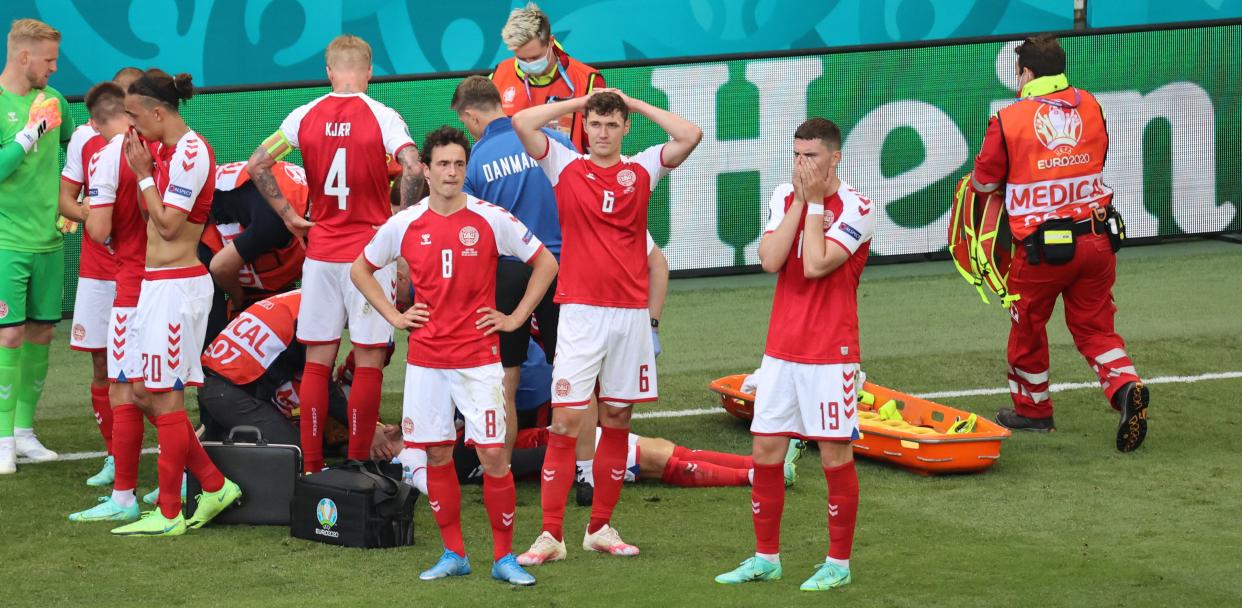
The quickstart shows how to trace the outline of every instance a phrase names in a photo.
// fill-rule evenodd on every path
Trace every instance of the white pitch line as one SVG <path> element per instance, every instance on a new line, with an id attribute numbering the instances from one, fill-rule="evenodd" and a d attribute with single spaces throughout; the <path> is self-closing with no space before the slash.
<path id="1" fill-rule="evenodd" d="M 1200 374 L 1192 376 L 1162 376 L 1143 380 L 1147 385 L 1162 384 L 1174 384 L 1195 383 L 1204 381 L 1242 378 L 1242 371 L 1232 371 Z M 634 413 L 632 419 L 652 419 L 699 416 L 719 413 L 723 414 L 728 413 L 719 407 L 645 412 Z M 913 396 L 926 399 L 949 398 L 972 396 L 1003 395 L 1009 393 L 1009 389 L 1004 387 L 921 393 L 912 394 Z M 1054 392 L 1095 388 L 1099 386 L 1098 382 L 1084 382 L 1080 383 L 1064 383 L 1050 385 L 1049 391 Z M 78 452 L 61 454 L 58 461 L 69 461 L 93 459 L 105 457 L 107 452 Z M 143 454 L 153 454 L 158 451 L 154 448 L 143 449 Z M 27 458 L 19 458 L 18 464 L 31 464 Z"/>

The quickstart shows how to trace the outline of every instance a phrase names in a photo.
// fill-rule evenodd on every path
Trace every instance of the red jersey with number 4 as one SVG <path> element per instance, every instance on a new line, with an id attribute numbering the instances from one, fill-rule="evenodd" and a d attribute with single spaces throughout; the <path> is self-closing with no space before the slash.
<path id="1" fill-rule="evenodd" d="M 802 206 L 802 217 L 798 224 L 798 235 L 778 276 L 765 350 L 765 354 L 782 360 L 807 364 L 860 363 L 859 328 L 857 312 L 857 287 L 865 265 L 874 228 L 873 203 L 842 181 L 837 192 L 824 198 L 824 236 L 827 248 L 840 247 L 850 255 L 842 265 L 824 277 L 811 279 L 805 277 L 801 250 L 806 207 Z M 776 230 L 795 198 L 792 184 L 782 184 L 776 188 L 769 202 L 769 219 L 764 235 Z"/>
<path id="2" fill-rule="evenodd" d="M 74 131 L 66 148 L 65 164 L 61 176 L 61 180 L 89 191 L 90 175 L 87 169 L 94 154 L 106 146 L 107 140 L 88 124 L 80 126 Z M 115 280 L 116 264 L 113 254 L 105 247 L 93 241 L 85 232 L 82 236 L 79 272 L 79 277 L 108 281 Z"/>
<path id="3" fill-rule="evenodd" d="M 124 135 L 118 134 L 90 159 L 88 164 L 90 177 L 87 192 L 92 209 L 111 208 L 111 246 L 114 252 L 116 289 L 114 307 L 137 307 L 144 272 L 147 243 L 147 226 L 140 204 L 136 177 L 123 155 Z"/>
<path id="4" fill-rule="evenodd" d="M 208 143 L 194 131 L 187 131 L 173 147 L 161 143 L 157 146 L 155 156 L 155 183 L 165 207 L 173 207 L 187 214 L 187 221 L 194 224 L 205 224 L 208 220 L 215 189 L 215 161 L 214 152 Z"/>
<path id="5" fill-rule="evenodd" d="M 374 235 L 376 228 L 391 216 L 387 154 L 395 158 L 400 150 L 413 144 L 406 125 L 397 112 L 361 93 L 345 94 L 331 93 L 296 109 L 282 123 L 280 129 L 291 145 L 301 150 L 309 187 L 312 227 L 308 235 L 307 257 L 325 262 L 352 262 Z"/>
<path id="6" fill-rule="evenodd" d="M 248 307 L 226 326 L 202 354 L 202 364 L 236 385 L 245 385 L 259 379 L 294 339 L 295 326 L 300 304 L 301 290 L 294 290 L 259 301 Z"/>
<path id="7" fill-rule="evenodd" d="M 672 169 L 662 163 L 663 144 L 653 146 L 632 157 L 622 157 L 620 162 L 606 168 L 594 164 L 590 158 L 548 138 L 547 152 L 536 160 L 554 186 L 563 238 L 555 301 L 562 304 L 568 303 L 621 308 L 646 308 L 648 304 L 648 270 L 646 250 L 647 213 L 649 199 L 659 180 Z"/>
<path id="8" fill-rule="evenodd" d="M 462 369 L 500 362 L 497 333 L 486 336 L 474 324 L 483 314 L 475 312 L 482 307 L 495 308 L 496 270 L 499 256 L 512 256 L 528 262 L 543 248 L 542 243 L 518 220 L 503 208 L 467 196 L 466 206 L 447 216 L 435 213 L 426 199 L 397 214 L 382 226 L 362 253 L 373 268 L 382 268 L 402 256 L 409 265 L 416 302 L 428 305 L 430 320 L 422 327 L 410 331 L 407 361 L 411 364 L 429 368 Z"/>

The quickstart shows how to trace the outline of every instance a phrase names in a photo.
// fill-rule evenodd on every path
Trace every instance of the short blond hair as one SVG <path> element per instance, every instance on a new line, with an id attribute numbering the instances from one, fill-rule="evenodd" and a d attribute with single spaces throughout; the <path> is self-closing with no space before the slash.
<path id="1" fill-rule="evenodd" d="M 13 20 L 7 41 L 10 48 L 19 44 L 48 40 L 58 42 L 62 39 L 59 31 L 44 22 L 30 18 Z"/>
<path id="2" fill-rule="evenodd" d="M 370 45 L 360 37 L 349 34 L 342 34 L 333 39 L 325 51 L 325 62 L 330 67 L 352 67 L 369 68 L 372 63 L 372 51 Z"/>
<path id="3" fill-rule="evenodd" d="M 526 7 L 513 9 L 501 33 L 502 39 L 510 50 L 514 51 L 537 37 L 541 42 L 546 43 L 550 40 L 551 33 L 549 17 L 533 2 L 529 2 Z"/>

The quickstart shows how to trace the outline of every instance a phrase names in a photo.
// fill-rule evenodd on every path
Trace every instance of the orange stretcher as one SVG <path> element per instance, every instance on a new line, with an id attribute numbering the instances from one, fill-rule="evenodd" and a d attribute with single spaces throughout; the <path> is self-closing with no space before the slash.
<path id="1" fill-rule="evenodd" d="M 955 424 L 970 417 L 972 413 L 866 382 L 862 389 L 875 397 L 872 403 L 859 402 L 860 438 L 852 445 L 857 455 L 890 463 L 920 475 L 979 472 L 987 469 L 1000 458 L 1001 442 L 1012 434 L 1009 430 L 985 418 L 976 417 L 974 427 L 970 432 L 951 434 L 947 432 Z M 753 394 L 743 393 L 740 389 L 747 373 L 720 378 L 710 383 L 709 388 L 720 395 L 722 407 L 737 418 L 749 421 L 753 416 Z M 878 412 L 879 406 L 895 400 L 895 408 L 902 420 L 884 420 Z"/>

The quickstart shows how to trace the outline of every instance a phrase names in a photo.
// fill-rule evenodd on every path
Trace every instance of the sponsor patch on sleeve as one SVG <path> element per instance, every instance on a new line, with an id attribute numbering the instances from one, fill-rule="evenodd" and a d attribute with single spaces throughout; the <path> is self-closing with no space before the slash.
<path id="1" fill-rule="evenodd" d="M 168 190 L 172 193 L 188 198 L 192 195 L 192 191 L 187 188 L 173 184 L 169 186 Z"/>
<path id="2" fill-rule="evenodd" d="M 857 241 L 861 239 L 861 233 L 857 230 L 848 224 L 844 222 L 840 222 L 838 225 L 841 230 L 850 236 Z"/>
<path id="3" fill-rule="evenodd" d="M 87 196 L 97 196 L 98 194 L 98 189 L 96 188 L 89 188 L 87 191 Z"/>
<path id="4" fill-rule="evenodd" d="M 526 244 L 530 243 L 533 237 L 533 233 L 528 229 L 522 238 L 522 242 Z"/>

